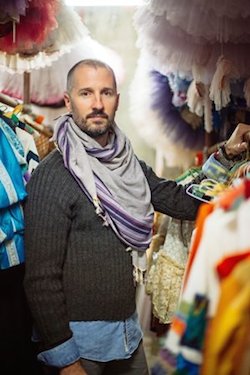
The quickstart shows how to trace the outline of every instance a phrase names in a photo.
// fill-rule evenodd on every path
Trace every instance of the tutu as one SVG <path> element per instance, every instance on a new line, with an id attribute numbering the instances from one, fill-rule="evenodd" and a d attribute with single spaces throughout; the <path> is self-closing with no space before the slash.
<path id="1" fill-rule="evenodd" d="M 233 65 L 237 67 L 240 77 L 248 77 L 250 69 L 249 19 L 250 7 L 248 2 L 243 6 L 244 1 L 235 6 L 232 1 L 222 1 L 222 4 L 227 4 L 227 11 L 231 9 L 235 18 L 231 18 L 226 12 L 223 16 L 219 14 L 214 6 L 215 2 L 204 3 L 204 1 L 192 0 L 190 9 L 190 2 L 184 4 L 183 0 L 176 1 L 166 0 L 152 1 L 148 7 L 138 8 L 134 16 L 134 25 L 138 35 L 137 42 L 137 46 L 145 51 L 148 55 L 152 66 L 164 75 L 168 74 L 168 70 L 175 71 L 179 70 L 186 73 L 192 73 L 194 69 L 198 70 L 203 73 L 200 77 L 200 81 L 206 84 L 210 84 L 216 69 L 216 63 L 221 55 L 230 60 Z M 217 2 L 218 7 L 222 10 L 221 3 Z M 211 16 L 213 11 L 215 16 Z"/>
<path id="2" fill-rule="evenodd" d="M 156 71 L 152 71 L 150 75 L 152 82 L 152 86 L 153 88 L 151 96 L 151 107 L 158 115 L 161 120 L 161 126 L 163 130 L 166 135 L 173 143 L 177 143 L 181 144 L 185 147 L 193 150 L 197 150 L 201 149 L 204 145 L 204 128 L 194 130 L 180 115 L 180 113 L 176 107 L 172 104 L 172 100 L 173 94 L 170 88 L 167 77 L 163 75 Z"/>
<path id="3" fill-rule="evenodd" d="M 26 13 L 27 8 L 29 5 L 29 0 L 11 0 L 5 1 L 7 0 L 1 0 L 0 3 L 0 21 L 2 22 L 10 20 L 18 22 L 20 21 L 20 15 L 24 16 Z"/>
<path id="4" fill-rule="evenodd" d="M 129 110 L 131 119 L 136 130 L 142 139 L 153 149 L 162 155 L 163 159 L 168 167 L 179 167 L 185 169 L 189 168 L 194 163 L 195 151 L 191 149 L 180 141 L 173 142 L 166 128 L 167 126 L 156 110 L 152 108 L 152 102 L 153 82 L 150 73 L 151 68 L 148 64 L 148 61 L 143 54 L 141 54 L 133 79 L 130 85 L 129 96 Z M 186 124 L 187 129 L 190 126 Z M 181 119 L 179 115 L 179 120 Z"/>
<path id="5" fill-rule="evenodd" d="M 217 68 L 210 86 L 210 98 L 214 101 L 216 110 L 221 110 L 222 108 L 227 106 L 231 99 L 230 96 L 231 92 L 230 87 L 230 78 L 235 78 L 233 79 L 239 78 L 237 72 L 236 68 L 232 66 L 230 62 L 221 56 L 217 63 Z"/>
<path id="6" fill-rule="evenodd" d="M 161 17 L 167 21 L 173 26 L 177 26 L 195 39 L 202 37 L 211 42 L 219 41 L 224 43 L 227 42 L 248 42 L 250 31 L 248 26 L 249 24 L 250 16 L 249 3 L 246 1 L 241 1 L 236 7 L 234 1 L 225 1 L 224 6 L 220 8 L 221 2 L 213 3 L 202 0 L 192 0 L 188 2 L 184 0 L 172 1 L 174 0 L 153 0 L 150 4 L 150 9 L 142 8 L 138 10 L 139 22 L 141 27 L 146 13 L 150 10 L 151 16 L 156 22 L 157 17 Z M 230 14 L 230 8 L 232 11 Z"/>
<path id="7" fill-rule="evenodd" d="M 57 27 L 49 33 L 43 43 L 39 44 L 30 41 L 30 48 L 20 48 L 20 52 L 17 48 L 16 53 L 8 53 L 8 48 L 0 53 L 0 69 L 12 73 L 16 72 L 21 73 L 25 71 L 31 71 L 37 69 L 43 68 L 50 65 L 61 56 L 70 51 L 78 42 L 83 41 L 85 37 L 89 35 L 89 31 L 82 21 L 79 15 L 71 8 L 61 4 L 56 15 L 56 23 Z M 0 49 L 1 47 L 1 38 L 0 40 Z"/>
<path id="8" fill-rule="evenodd" d="M 60 105 L 63 101 L 63 95 L 66 88 L 66 79 L 67 73 L 72 66 L 80 60 L 86 58 L 100 58 L 110 65 L 114 70 L 117 80 L 118 85 L 122 82 L 124 73 L 121 59 L 118 54 L 94 40 L 88 36 L 74 46 L 70 53 L 66 53 L 59 57 L 56 61 L 51 63 L 50 66 L 39 69 L 32 70 L 30 74 L 31 79 L 30 86 L 30 99 L 32 103 L 42 106 Z M 13 74 L 4 71 L 0 71 L 0 91 L 10 96 L 23 100 L 23 75 L 17 73 Z"/>
<path id="9" fill-rule="evenodd" d="M 33 0 L 29 5 L 24 16 L 20 16 L 20 21 L 15 24 L 16 30 L 14 35 L 10 33 L 0 39 L 0 50 L 6 52 L 10 54 L 19 53 L 28 53 L 29 49 L 30 51 L 34 45 L 38 45 L 42 44 L 51 30 L 55 29 L 58 25 L 56 18 L 56 14 L 59 4 L 59 0 L 53 0 L 42 2 L 39 0 Z M 14 36 L 14 42 L 12 41 Z"/>
<path id="10" fill-rule="evenodd" d="M 219 0 L 221 1 L 213 0 L 189 0 L 188 2 L 185 0 L 151 0 L 150 6 L 153 13 L 157 15 L 162 15 L 166 12 L 173 13 L 177 11 L 183 14 L 182 15 L 186 14 L 187 17 L 198 12 L 202 10 L 207 12 L 212 10 L 216 15 L 217 17 L 221 17 L 225 16 L 229 18 L 233 18 L 246 17 L 250 15 L 249 0 L 242 0 L 238 2 L 234 0 Z"/>

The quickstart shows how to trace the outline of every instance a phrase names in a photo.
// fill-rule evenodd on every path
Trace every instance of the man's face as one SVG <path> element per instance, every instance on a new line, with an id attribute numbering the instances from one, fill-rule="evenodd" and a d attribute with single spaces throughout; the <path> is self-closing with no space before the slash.
<path id="1" fill-rule="evenodd" d="M 70 93 L 65 93 L 64 97 L 66 106 L 69 112 L 71 112 L 75 123 L 87 134 L 98 141 L 103 146 L 106 144 L 109 130 L 112 126 L 114 119 L 115 113 L 117 109 L 119 100 L 119 96 L 116 91 L 115 85 L 112 73 L 105 68 L 101 67 L 83 66 L 79 66 L 74 72 L 72 89 Z"/>

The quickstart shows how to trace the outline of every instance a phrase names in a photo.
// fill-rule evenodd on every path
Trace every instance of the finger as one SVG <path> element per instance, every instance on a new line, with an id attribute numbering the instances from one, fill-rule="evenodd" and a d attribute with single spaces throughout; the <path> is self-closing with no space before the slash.
<path id="1" fill-rule="evenodd" d="M 248 143 L 246 142 L 240 142 L 242 143 L 235 144 L 232 148 L 232 152 L 236 155 L 237 155 L 247 150 L 248 146 Z"/>
<path id="2" fill-rule="evenodd" d="M 246 133 L 243 135 L 243 140 L 248 143 L 250 143 L 250 131 Z"/>

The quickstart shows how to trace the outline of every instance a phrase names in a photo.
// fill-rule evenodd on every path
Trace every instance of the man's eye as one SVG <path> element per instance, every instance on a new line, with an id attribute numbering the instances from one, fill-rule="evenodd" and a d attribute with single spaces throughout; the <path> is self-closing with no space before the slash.
<path id="1" fill-rule="evenodd" d="M 104 94 L 106 96 L 111 96 L 114 94 L 110 91 L 105 91 Z"/>

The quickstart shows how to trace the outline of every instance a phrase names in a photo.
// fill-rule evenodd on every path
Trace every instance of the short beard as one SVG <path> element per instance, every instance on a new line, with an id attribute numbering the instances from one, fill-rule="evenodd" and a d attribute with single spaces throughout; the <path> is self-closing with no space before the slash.
<path id="1" fill-rule="evenodd" d="M 111 128 L 113 124 L 113 121 L 108 120 L 107 124 L 106 124 L 105 128 L 101 127 L 97 127 L 94 129 L 92 129 L 88 128 L 87 124 L 87 120 L 78 117 L 74 117 L 73 115 L 73 119 L 76 125 L 86 134 L 92 138 L 96 139 L 97 138 L 108 133 Z"/>
<path id="2" fill-rule="evenodd" d="M 103 135 L 104 135 L 109 132 L 112 125 L 112 124 L 110 121 L 106 124 L 108 125 L 104 128 L 98 128 L 94 130 L 84 128 L 80 127 L 86 134 L 92 138 L 96 139 L 97 138 Z"/>

